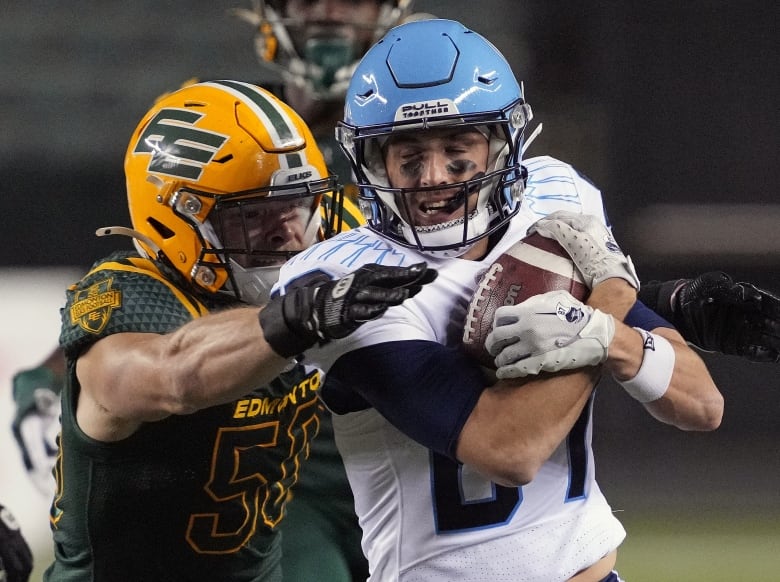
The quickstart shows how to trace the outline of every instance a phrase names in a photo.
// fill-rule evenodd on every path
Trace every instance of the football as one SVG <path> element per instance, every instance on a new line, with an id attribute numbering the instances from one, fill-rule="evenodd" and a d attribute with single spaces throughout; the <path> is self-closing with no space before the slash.
<path id="1" fill-rule="evenodd" d="M 497 258 L 482 276 L 468 307 L 462 343 L 466 353 L 477 360 L 484 367 L 495 369 L 494 359 L 484 347 L 485 339 L 492 329 L 495 312 L 498 307 L 518 304 L 532 296 L 555 290 L 565 290 L 581 301 L 586 301 L 589 292 L 583 277 L 565 250 L 555 240 L 533 233 L 515 244 Z"/>

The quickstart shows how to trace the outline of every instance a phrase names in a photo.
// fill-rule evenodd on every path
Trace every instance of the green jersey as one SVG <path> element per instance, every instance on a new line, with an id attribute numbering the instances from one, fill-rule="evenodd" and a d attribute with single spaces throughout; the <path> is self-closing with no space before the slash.
<path id="1" fill-rule="evenodd" d="M 116 253 L 98 264 L 68 291 L 60 340 L 69 365 L 62 401 L 62 427 L 60 453 L 55 470 L 58 488 L 50 514 L 56 558 L 44 579 L 53 582 L 87 581 L 192 582 L 280 580 L 280 543 L 276 529 L 285 512 L 285 504 L 319 424 L 317 398 L 320 379 L 319 371 L 296 365 L 266 386 L 258 387 L 237 401 L 146 424 L 125 440 L 108 443 L 94 441 L 79 430 L 75 413 L 80 388 L 75 372 L 75 359 L 94 342 L 107 335 L 124 332 L 169 333 L 194 318 L 225 305 L 187 291 L 163 265 L 128 253 Z"/>
<path id="2" fill-rule="evenodd" d="M 28 415 L 37 414 L 41 418 L 50 418 L 54 424 L 57 420 L 56 404 L 62 385 L 62 378 L 52 370 L 44 366 L 38 366 L 15 374 L 12 380 L 13 390 L 13 398 L 16 405 L 16 410 L 12 425 L 12 431 L 22 453 L 22 459 L 27 470 L 31 471 L 35 469 L 34 456 L 29 450 L 21 431 L 22 422 Z M 56 451 L 53 447 L 53 435 L 48 439 L 44 430 L 41 440 L 41 445 L 49 461 L 53 460 Z"/>

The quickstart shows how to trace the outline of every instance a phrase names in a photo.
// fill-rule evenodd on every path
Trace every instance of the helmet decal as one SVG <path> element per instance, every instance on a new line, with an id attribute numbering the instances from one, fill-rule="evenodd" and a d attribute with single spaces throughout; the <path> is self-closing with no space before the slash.
<path id="1" fill-rule="evenodd" d="M 195 124 L 205 115 L 199 112 L 170 108 L 161 110 L 150 122 L 139 137 L 133 152 L 134 154 L 148 153 L 152 155 L 148 165 L 148 171 L 191 180 L 198 180 L 202 173 L 204 166 L 209 163 L 227 140 L 228 136 L 196 127 Z"/>
<path id="2" fill-rule="evenodd" d="M 395 121 L 407 120 L 417 118 L 427 118 L 441 116 L 446 116 L 459 113 L 456 104 L 450 99 L 443 98 L 432 101 L 426 101 L 411 103 L 407 103 L 400 106 L 396 112 Z"/>

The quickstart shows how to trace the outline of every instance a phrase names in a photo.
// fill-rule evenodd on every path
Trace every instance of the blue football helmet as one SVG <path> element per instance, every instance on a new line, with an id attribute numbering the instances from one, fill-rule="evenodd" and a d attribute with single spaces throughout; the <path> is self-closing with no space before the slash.
<path id="1" fill-rule="evenodd" d="M 524 101 L 522 90 L 505 58 L 489 41 L 455 21 L 435 19 L 412 22 L 395 27 L 364 56 L 357 68 L 347 91 L 344 119 L 336 129 L 337 139 L 353 166 L 360 193 L 360 202 L 370 228 L 403 245 L 418 249 L 434 256 L 461 256 L 478 240 L 498 230 L 518 211 L 525 186 L 526 172 L 521 163 L 524 130 L 531 118 L 531 109 Z M 408 189 L 390 187 L 384 163 L 382 147 L 396 132 L 472 126 L 489 139 L 488 170 L 466 181 L 446 186 L 463 188 L 455 199 L 464 205 L 464 217 L 431 226 L 415 226 L 406 222 L 404 208 L 408 194 L 438 187 Z M 469 194 L 479 191 L 476 206 L 469 211 Z"/>

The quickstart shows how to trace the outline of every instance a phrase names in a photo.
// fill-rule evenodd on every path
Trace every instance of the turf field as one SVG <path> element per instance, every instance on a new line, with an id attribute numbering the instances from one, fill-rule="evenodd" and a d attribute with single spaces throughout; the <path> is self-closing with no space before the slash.
<path id="1" fill-rule="evenodd" d="M 749 518 L 708 518 L 702 515 L 688 516 L 679 515 L 674 516 L 630 517 L 619 516 L 629 535 L 619 551 L 618 570 L 622 578 L 627 582 L 777 582 L 780 578 L 780 514 Z"/>

